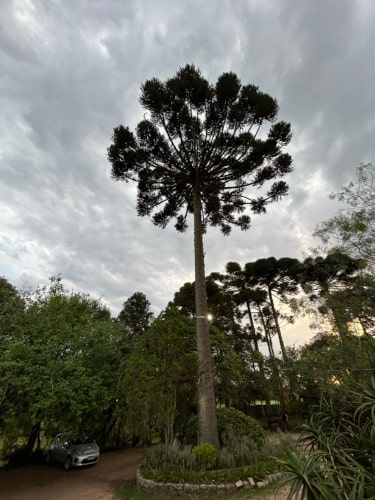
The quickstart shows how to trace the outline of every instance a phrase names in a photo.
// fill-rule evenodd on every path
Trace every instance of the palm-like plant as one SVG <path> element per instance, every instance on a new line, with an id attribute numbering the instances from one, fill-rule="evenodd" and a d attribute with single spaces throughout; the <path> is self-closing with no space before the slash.
<path id="1" fill-rule="evenodd" d="M 286 472 L 279 486 L 291 483 L 289 498 L 319 499 L 343 499 L 350 500 L 375 499 L 375 376 L 368 381 L 354 386 L 347 391 L 340 389 L 334 398 L 322 402 L 321 406 L 313 413 L 310 419 L 302 425 L 302 432 L 298 443 L 299 453 L 286 449 L 286 458 L 279 461 Z"/>

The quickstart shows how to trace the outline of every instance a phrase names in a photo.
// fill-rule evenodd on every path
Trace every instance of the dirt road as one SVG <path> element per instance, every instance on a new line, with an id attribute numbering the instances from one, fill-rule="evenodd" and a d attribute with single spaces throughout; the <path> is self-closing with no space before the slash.
<path id="1" fill-rule="evenodd" d="M 134 480 L 136 472 L 142 453 L 142 449 L 130 449 L 121 451 L 106 453 L 101 455 L 99 464 L 91 467 L 75 469 L 65 472 L 61 465 L 37 465 L 5 470 L 0 470 L 0 500 L 79 500 L 83 499 L 108 500 L 113 500 L 113 488 Z"/>

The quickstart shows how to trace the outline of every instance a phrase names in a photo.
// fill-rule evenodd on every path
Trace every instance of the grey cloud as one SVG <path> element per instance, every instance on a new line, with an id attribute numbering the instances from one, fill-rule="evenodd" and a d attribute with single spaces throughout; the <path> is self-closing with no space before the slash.
<path id="1" fill-rule="evenodd" d="M 150 220 L 136 217 L 136 187 L 112 181 L 106 155 L 113 127 L 121 123 L 134 128 L 143 115 L 138 99 L 140 84 L 150 77 L 169 78 L 182 65 L 192 61 L 212 82 L 224 71 L 232 70 L 238 73 L 243 83 L 254 83 L 277 98 L 280 104 L 280 118 L 291 122 L 294 134 L 291 148 L 295 169 L 287 180 L 290 185 L 289 197 L 269 208 L 267 215 L 254 217 L 250 231 L 243 233 L 235 229 L 228 239 L 210 227 L 206 236 L 206 272 L 221 271 L 230 259 L 243 263 L 270 255 L 300 257 L 314 242 L 311 233 L 318 222 L 332 215 L 337 207 L 327 196 L 354 176 L 355 166 L 362 161 L 374 161 L 375 67 L 373 61 L 375 8 L 372 2 L 341 0 L 297 2 L 291 0 L 186 2 L 142 0 L 84 0 L 57 2 L 40 0 L 21 4 L 25 12 L 15 11 L 15 3 L 5 2 L 0 22 L 1 113 L 0 118 L 0 213 L 4 214 L 0 227 L 0 251 L 3 255 L 1 271 L 18 284 L 45 282 L 49 276 L 60 273 L 70 286 L 104 298 L 115 315 L 125 299 L 138 290 L 145 292 L 156 311 L 162 309 L 185 281 L 193 281 L 193 243 L 191 227 L 185 235 L 178 235 L 172 225 L 164 230 L 154 227 Z"/>

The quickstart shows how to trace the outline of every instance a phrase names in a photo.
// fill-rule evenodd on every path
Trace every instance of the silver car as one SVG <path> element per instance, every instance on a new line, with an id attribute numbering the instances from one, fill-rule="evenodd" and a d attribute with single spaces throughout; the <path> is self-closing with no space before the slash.
<path id="1" fill-rule="evenodd" d="M 70 468 L 96 464 L 99 458 L 99 447 L 93 440 L 89 440 L 87 436 L 83 435 L 76 435 L 69 433 L 61 433 L 54 438 L 48 450 L 46 460 L 47 463 L 58 462 L 63 464 L 65 470 L 69 470 Z"/>

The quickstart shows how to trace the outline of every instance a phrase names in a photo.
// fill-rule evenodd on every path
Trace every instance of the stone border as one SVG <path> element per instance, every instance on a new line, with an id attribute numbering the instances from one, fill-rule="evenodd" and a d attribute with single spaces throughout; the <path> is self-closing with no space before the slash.
<path id="1" fill-rule="evenodd" d="M 138 489 L 143 492 L 153 495 L 160 494 L 167 497 L 173 495 L 177 496 L 204 493 L 214 493 L 218 495 L 222 495 L 227 493 L 236 491 L 240 489 L 247 489 L 262 488 L 272 483 L 276 482 L 282 477 L 282 473 L 275 473 L 265 477 L 262 481 L 257 481 L 250 477 L 245 480 L 240 480 L 234 483 L 218 484 L 204 484 L 174 483 L 162 483 L 147 479 L 142 476 L 139 467 L 136 476 L 136 481 Z"/>

